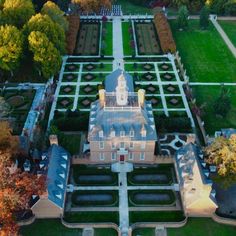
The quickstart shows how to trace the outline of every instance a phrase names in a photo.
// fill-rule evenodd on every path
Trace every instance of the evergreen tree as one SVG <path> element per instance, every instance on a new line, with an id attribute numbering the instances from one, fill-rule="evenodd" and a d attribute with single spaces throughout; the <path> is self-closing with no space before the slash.
<path id="1" fill-rule="evenodd" d="M 186 6 L 182 6 L 179 8 L 177 21 L 179 29 L 186 29 L 188 25 L 188 10 Z"/>
<path id="2" fill-rule="evenodd" d="M 200 28 L 205 29 L 209 26 L 209 11 L 208 7 L 205 6 L 201 9 L 200 14 L 200 18 L 199 22 L 200 24 Z"/>

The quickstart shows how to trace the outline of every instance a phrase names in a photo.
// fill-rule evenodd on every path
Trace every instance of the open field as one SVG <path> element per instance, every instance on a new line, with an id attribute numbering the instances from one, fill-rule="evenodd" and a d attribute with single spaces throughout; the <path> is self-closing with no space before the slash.
<path id="1" fill-rule="evenodd" d="M 171 19 L 170 23 L 172 30 L 177 46 L 179 52 L 183 63 L 191 82 L 236 82 L 236 66 L 235 59 L 225 43 L 221 37 L 212 24 L 210 24 L 209 29 L 205 31 L 199 30 L 199 23 L 197 20 L 193 20 L 189 21 L 189 28 L 185 31 L 179 31 L 177 28 L 177 22 Z"/>

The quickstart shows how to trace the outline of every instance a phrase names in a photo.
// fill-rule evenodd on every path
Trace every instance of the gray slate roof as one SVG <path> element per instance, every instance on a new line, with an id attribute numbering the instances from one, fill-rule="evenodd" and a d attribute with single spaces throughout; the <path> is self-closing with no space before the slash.
<path id="1" fill-rule="evenodd" d="M 202 153 L 201 149 L 199 148 L 195 145 L 191 143 L 188 143 L 188 144 L 180 148 L 176 153 L 175 158 L 176 158 L 177 168 L 180 179 L 181 184 L 185 183 L 184 182 L 184 174 L 187 174 L 188 177 L 194 178 L 193 168 L 196 163 L 198 166 L 199 172 L 200 172 L 203 184 L 212 184 L 212 181 L 208 178 L 207 178 L 206 174 L 210 174 L 209 173 L 208 169 L 204 168 L 202 164 L 200 164 L 204 161 L 199 158 L 199 157 Z"/>
<path id="2" fill-rule="evenodd" d="M 48 199 L 50 200 L 59 207 L 63 208 L 65 197 L 67 182 L 68 177 L 69 173 L 70 159 L 70 155 L 65 149 L 60 146 L 53 144 L 48 150 L 48 152 L 41 156 L 45 158 L 39 163 L 44 167 L 41 167 L 47 170 L 47 181 Z"/>
<path id="3" fill-rule="evenodd" d="M 105 84 L 105 88 L 106 92 L 114 92 L 116 91 L 116 87 L 118 83 L 118 78 L 122 73 L 123 71 L 120 69 L 118 69 L 116 70 L 107 76 L 106 75 Z M 125 72 L 124 71 L 124 76 L 127 82 L 128 92 L 134 92 L 134 86 L 132 76 Z"/>
<path id="4" fill-rule="evenodd" d="M 230 135 L 236 134 L 236 129 L 230 128 L 226 129 L 221 129 L 221 131 L 224 137 L 229 138 L 232 136 Z"/>

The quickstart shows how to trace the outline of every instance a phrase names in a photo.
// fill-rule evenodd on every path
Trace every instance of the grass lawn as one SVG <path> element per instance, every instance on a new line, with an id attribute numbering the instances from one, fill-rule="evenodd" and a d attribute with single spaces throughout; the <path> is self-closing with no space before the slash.
<path id="1" fill-rule="evenodd" d="M 141 229 L 137 229 L 133 230 L 132 235 L 135 236 L 140 236 L 138 235 L 147 236 L 154 236 L 155 234 L 155 229 L 153 228 L 139 228 Z"/>
<path id="2" fill-rule="evenodd" d="M 113 31 L 112 24 L 113 26 L 112 22 L 107 22 L 106 25 L 106 31 L 105 42 L 106 46 L 104 50 L 104 55 L 108 56 L 112 56 L 113 52 Z"/>
<path id="3" fill-rule="evenodd" d="M 205 113 L 202 118 L 205 123 L 206 132 L 209 134 L 214 134 L 214 132 L 221 129 L 222 128 L 236 128 L 236 87 L 228 86 L 226 87 L 230 89 L 231 100 L 232 102 L 231 107 L 232 105 L 232 107 L 226 118 L 220 118 L 215 116 L 213 109 L 213 104 L 215 100 L 219 95 L 221 90 L 221 86 L 193 86 L 193 92 L 196 98 L 197 104 L 202 105 L 200 104 L 206 103 L 206 107 L 204 109 Z"/>
<path id="4" fill-rule="evenodd" d="M 21 235 L 26 236 L 32 236 L 30 235 L 39 236 L 65 236 L 63 235 L 72 236 L 81 236 L 82 234 L 82 229 L 71 229 L 64 227 L 61 223 L 59 219 L 47 219 L 45 220 L 37 220 L 32 224 L 28 226 L 21 227 L 20 232 Z"/>
<path id="5" fill-rule="evenodd" d="M 95 236 L 117 236 L 118 234 L 116 230 L 114 229 L 108 228 L 104 229 L 100 228 L 96 228 L 95 231 Z"/>
<path id="6" fill-rule="evenodd" d="M 176 21 L 170 21 L 173 34 L 183 63 L 186 70 L 191 82 L 236 82 L 236 64 L 235 59 L 231 53 L 221 37 L 212 24 L 210 24 L 209 29 L 205 31 L 199 30 L 199 23 L 197 20 L 193 20 L 189 21 L 189 27 L 187 31 L 180 31 L 177 29 L 177 25 Z"/>
<path id="7" fill-rule="evenodd" d="M 80 142 L 81 138 L 80 134 L 74 135 L 76 134 L 66 134 L 62 137 L 64 137 L 62 141 L 61 140 L 61 144 L 68 152 L 69 150 L 70 154 L 75 155 L 73 154 L 78 154 L 79 152 L 80 146 Z"/>
<path id="8" fill-rule="evenodd" d="M 118 211 L 114 212 L 101 212 L 95 211 L 97 212 L 74 212 L 72 213 L 66 212 L 64 216 L 65 221 L 73 223 L 82 223 L 103 222 L 110 222 L 114 223 L 119 224 L 119 213 Z"/>
<path id="9" fill-rule="evenodd" d="M 132 2 L 125 0 L 117 0 L 116 3 L 116 4 L 120 4 L 122 6 L 122 10 L 123 14 L 144 14 L 149 13 L 147 14 L 152 14 L 152 9 L 145 7 L 147 6 L 143 6 L 140 4 L 133 4 Z"/>
<path id="10" fill-rule="evenodd" d="M 221 25 L 225 32 L 228 36 L 236 48 L 236 21 L 219 21 L 220 25 Z"/>
<path id="11" fill-rule="evenodd" d="M 123 22 L 122 25 L 122 31 L 123 43 L 123 47 L 124 55 L 126 56 L 130 56 L 135 53 L 134 48 L 133 50 L 130 44 L 131 40 L 131 36 L 129 31 L 129 27 L 130 28 L 132 27 L 130 22 Z"/>
<path id="12" fill-rule="evenodd" d="M 208 218 L 189 218 L 187 223 L 184 227 L 178 228 L 169 228 L 167 231 L 169 236 L 218 236 L 231 236 L 236 235 L 236 227 L 221 224 L 215 223 L 212 219 Z"/>

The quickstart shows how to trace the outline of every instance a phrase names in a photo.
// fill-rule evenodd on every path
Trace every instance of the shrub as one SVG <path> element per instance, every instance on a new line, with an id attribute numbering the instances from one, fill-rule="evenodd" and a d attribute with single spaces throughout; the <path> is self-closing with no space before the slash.
<path id="1" fill-rule="evenodd" d="M 158 35 L 160 42 L 161 47 L 163 52 L 166 53 L 170 52 L 172 53 L 176 52 L 176 45 L 174 40 L 172 34 L 169 24 L 164 14 L 162 13 L 157 13 L 154 18 L 154 22 Z"/>

